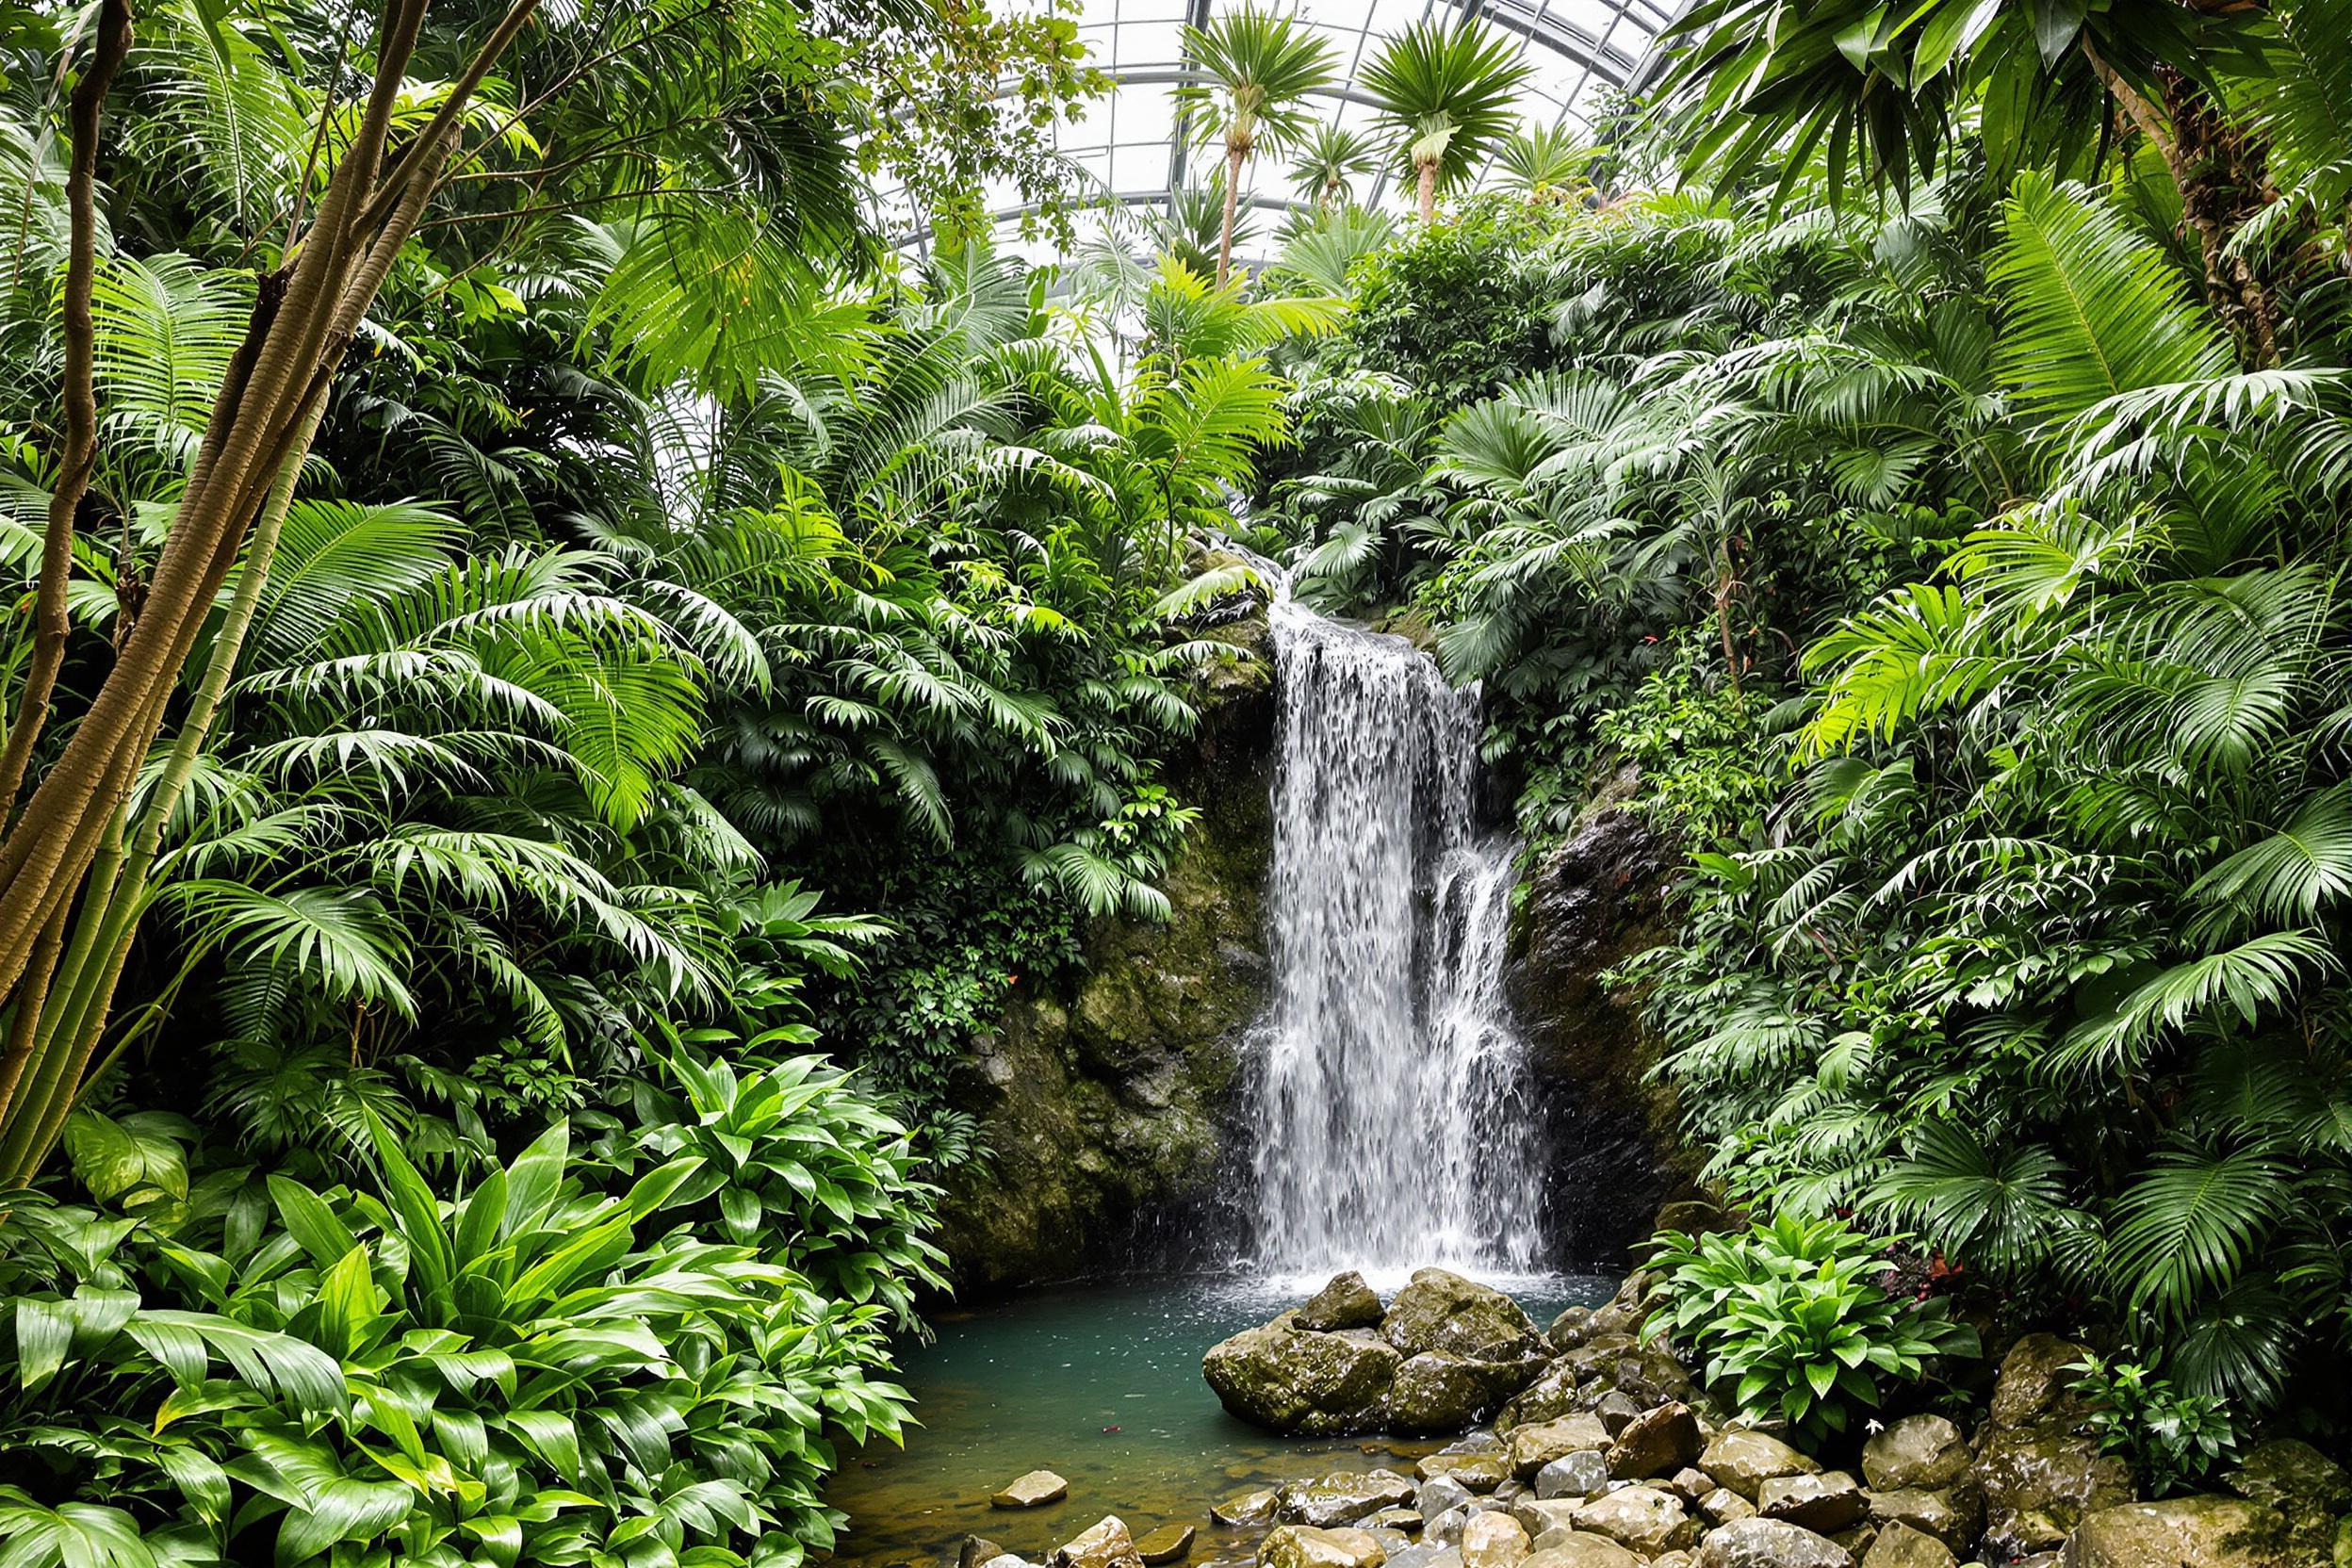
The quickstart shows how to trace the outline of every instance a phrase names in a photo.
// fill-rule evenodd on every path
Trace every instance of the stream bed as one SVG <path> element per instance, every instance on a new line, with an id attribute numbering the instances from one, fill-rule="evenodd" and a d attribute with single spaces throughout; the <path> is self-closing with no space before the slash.
<path id="1" fill-rule="evenodd" d="M 1235 1492 L 1328 1471 L 1396 1465 L 1442 1446 L 1377 1436 L 1320 1441 L 1279 1438 L 1228 1416 L 1201 1377 L 1200 1356 L 1214 1343 L 1306 1299 L 1324 1277 L 1238 1274 L 1101 1282 L 1029 1292 L 972 1312 L 934 1314 L 935 1344 L 903 1348 L 903 1382 L 916 1397 L 919 1427 L 908 1431 L 904 1450 L 879 1441 L 844 1457 L 827 1497 L 849 1515 L 835 1559 L 855 1568 L 952 1568 L 962 1537 L 978 1533 L 1034 1562 L 1106 1514 L 1118 1513 L 1137 1535 L 1166 1522 L 1200 1526 L 1194 1563 L 1237 1555 L 1261 1533 L 1211 1527 L 1208 1506 Z M 1512 1295 L 1541 1326 L 1566 1306 L 1606 1301 L 1617 1282 L 1597 1276 L 1484 1274 L 1485 1282 Z M 1027 1511 L 992 1510 L 988 1496 L 1018 1475 L 1044 1467 L 1070 1480 L 1066 1501 Z M 1384 1297 L 1404 1282 L 1403 1272 L 1371 1280 Z"/>

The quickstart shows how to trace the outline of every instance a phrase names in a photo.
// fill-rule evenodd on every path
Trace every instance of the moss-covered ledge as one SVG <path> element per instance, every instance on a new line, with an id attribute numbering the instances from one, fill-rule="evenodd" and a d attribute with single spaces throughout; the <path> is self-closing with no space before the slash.
<path id="1" fill-rule="evenodd" d="M 967 1296 L 1066 1277 L 1126 1252 L 1136 1223 L 1203 1201 L 1214 1191 L 1248 1030 L 1264 1009 L 1270 978 L 1262 897 L 1271 856 L 1272 680 L 1267 624 L 1262 612 L 1202 633 L 1234 645 L 1240 657 L 1203 668 L 1196 690 L 1202 721 L 1192 748 L 1171 768 L 1171 787 L 1202 812 L 1163 885 L 1174 913 L 1165 925 L 1121 919 L 1097 922 L 1087 935 L 1086 971 L 1059 992 L 1017 1002 L 994 1033 L 975 1039 L 956 1086 L 959 1102 L 978 1116 L 994 1158 L 951 1180 L 939 1240 Z"/>

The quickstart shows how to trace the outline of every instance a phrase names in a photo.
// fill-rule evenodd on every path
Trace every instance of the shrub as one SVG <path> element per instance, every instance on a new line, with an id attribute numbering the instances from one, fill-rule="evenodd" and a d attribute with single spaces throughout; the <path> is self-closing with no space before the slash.
<path id="1" fill-rule="evenodd" d="M 2168 1380 L 2139 1364 L 2088 1355 L 2073 1368 L 2078 1374 L 2071 1386 L 2090 1404 L 2090 1426 L 2102 1452 L 2127 1458 L 2147 1496 L 2162 1497 L 2190 1488 L 2235 1455 L 2237 1432 L 2227 1404 L 2212 1396 L 2180 1394 Z"/>
<path id="2" fill-rule="evenodd" d="M 440 1200 L 383 1123 L 368 1118 L 379 1182 L 318 1190 L 284 1176 L 227 1170 L 189 1183 L 174 1144 L 142 1122 L 89 1145 L 106 1155 L 90 1184 L 123 1213 L 16 1198 L 0 1259 L 2 1360 L 16 1370 L 0 1400 L 0 1560 L 28 1568 L 228 1561 L 460 1567 L 473 1562 L 790 1568 L 834 1538 L 819 1488 L 833 1463 L 832 1438 L 898 1433 L 908 1396 L 888 1380 L 887 1306 L 832 1299 L 793 1266 L 791 1233 L 755 1225 L 742 1240 L 711 1240 L 692 1222 L 711 1188 L 703 1152 L 648 1160 L 606 1192 L 611 1168 L 577 1158 L 564 1121 L 452 1200 Z M 752 1075 L 745 1146 L 769 1159 L 796 1142 L 834 1159 L 890 1156 L 904 1137 L 832 1075 L 794 1062 Z M 902 1190 L 860 1205 L 828 1174 L 811 1196 L 821 1208 L 928 1217 Z"/>
<path id="3" fill-rule="evenodd" d="M 1704 1378 L 1751 1419 L 1778 1418 L 1814 1438 L 1848 1429 L 1854 1406 L 1877 1408 L 1882 1380 L 1918 1381 L 1935 1356 L 1979 1354 L 1975 1331 L 1949 1320 L 1942 1298 L 1920 1302 L 1889 1295 L 1880 1282 L 1888 1269 L 1883 1243 L 1837 1219 L 1805 1222 L 1786 1215 L 1745 1232 L 1695 1237 L 1666 1231 L 1654 1239 L 1652 1266 L 1662 1273 L 1665 1300 L 1648 1321 L 1705 1359 Z"/>

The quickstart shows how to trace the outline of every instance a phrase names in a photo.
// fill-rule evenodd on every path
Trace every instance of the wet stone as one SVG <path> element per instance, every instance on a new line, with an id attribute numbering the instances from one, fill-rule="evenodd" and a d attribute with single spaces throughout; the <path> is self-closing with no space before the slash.
<path id="1" fill-rule="evenodd" d="M 1179 1562 L 1188 1557 L 1196 1535 L 1195 1527 L 1172 1523 L 1159 1527 L 1135 1541 L 1135 1552 L 1147 1568 L 1158 1568 L 1162 1565 Z"/>
<path id="2" fill-rule="evenodd" d="M 1052 1471 L 1039 1469 L 1019 1477 L 990 1497 L 994 1508 L 1012 1510 L 1040 1507 L 1063 1500 L 1068 1495 L 1068 1481 Z"/>

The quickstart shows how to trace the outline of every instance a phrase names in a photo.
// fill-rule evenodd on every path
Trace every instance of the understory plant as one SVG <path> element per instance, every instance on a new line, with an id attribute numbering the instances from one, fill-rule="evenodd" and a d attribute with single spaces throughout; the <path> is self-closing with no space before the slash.
<path id="1" fill-rule="evenodd" d="M 1889 1292 L 1887 1245 L 1836 1217 L 1808 1221 L 1784 1215 L 1742 1232 L 1690 1235 L 1666 1231 L 1653 1239 L 1651 1259 L 1663 1298 L 1648 1321 L 1702 1364 L 1703 1380 L 1751 1419 L 1777 1419 L 1815 1440 L 1849 1430 L 1856 1412 L 1880 1408 L 1885 1383 L 1919 1381 L 1941 1357 L 1977 1355 L 1976 1331 L 1950 1318 L 1948 1298 L 1917 1299 Z"/>
<path id="2" fill-rule="evenodd" d="M 2072 1389 L 2088 1403 L 2090 1428 L 2103 1453 L 2123 1456 L 2131 1464 L 2145 1496 L 2161 1497 L 2192 1489 L 2236 1456 L 2237 1426 L 2225 1402 L 2212 1396 L 2181 1393 L 2166 1379 L 2136 1362 L 2088 1354 L 2073 1366 Z"/>
<path id="3" fill-rule="evenodd" d="M 782 1226 L 715 1234 L 698 1221 L 712 1185 L 710 1156 L 694 1150 L 617 1166 L 579 1156 L 564 1121 L 446 1200 L 372 1116 L 369 1179 L 325 1189 L 237 1167 L 188 1181 L 183 1148 L 153 1121 L 82 1139 L 97 1207 L 17 1195 L 0 1257 L 8 1301 L 0 1547 L 10 1563 L 129 1568 L 224 1561 L 461 1564 L 791 1564 L 831 1543 L 835 1519 L 819 1494 L 838 1440 L 897 1435 L 908 1399 L 888 1378 L 888 1304 L 848 1299 L 838 1258 L 813 1281 Z M 715 1154 L 741 1145 L 779 1172 L 791 1149 L 888 1161 L 906 1133 L 811 1063 L 788 1061 L 754 1076 L 753 1102 L 713 1134 Z M 815 1193 L 874 1226 L 880 1252 L 928 1220 L 928 1192 L 887 1165 L 854 1206 L 829 1175 Z"/>

